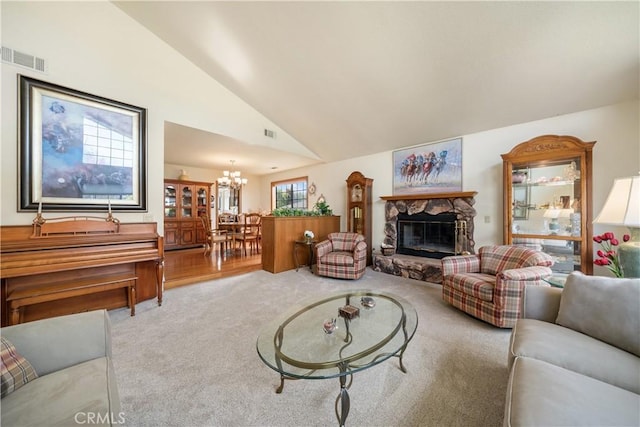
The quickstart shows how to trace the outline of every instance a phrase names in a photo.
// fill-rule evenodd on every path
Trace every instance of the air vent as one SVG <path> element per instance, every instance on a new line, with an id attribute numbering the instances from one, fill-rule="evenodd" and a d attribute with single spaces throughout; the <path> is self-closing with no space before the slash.
<path id="1" fill-rule="evenodd" d="M 276 132 L 272 130 L 266 129 L 264 129 L 264 135 L 269 138 L 276 139 Z"/>
<path id="2" fill-rule="evenodd" d="M 2 61 L 8 63 L 28 68 L 39 72 L 46 73 L 46 60 L 41 58 L 3 46 L 2 47 Z"/>

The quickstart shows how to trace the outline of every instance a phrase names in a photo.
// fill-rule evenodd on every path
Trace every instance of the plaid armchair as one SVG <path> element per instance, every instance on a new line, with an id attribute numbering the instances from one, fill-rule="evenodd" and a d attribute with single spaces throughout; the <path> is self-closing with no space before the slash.
<path id="1" fill-rule="evenodd" d="M 366 257 L 367 247 L 364 236 L 357 233 L 345 232 L 335 232 L 329 234 L 327 239 L 317 244 L 316 246 L 317 274 L 325 276 L 344 279 L 357 279 L 363 276 L 366 268 Z"/>
<path id="2" fill-rule="evenodd" d="M 443 288 L 443 299 L 461 310 L 477 318 L 502 328 L 512 328 L 521 314 L 521 303 L 525 285 L 551 286 L 542 279 L 552 276 L 550 267 L 554 263 L 550 256 L 542 252 L 519 246 L 485 246 L 480 248 L 478 254 L 446 257 L 442 259 Z"/>

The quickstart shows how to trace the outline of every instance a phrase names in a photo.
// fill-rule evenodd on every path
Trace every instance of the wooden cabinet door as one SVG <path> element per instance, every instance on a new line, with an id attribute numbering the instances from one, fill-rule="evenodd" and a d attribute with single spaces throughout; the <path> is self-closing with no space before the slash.
<path id="1" fill-rule="evenodd" d="M 193 222 L 183 221 L 180 225 L 180 245 L 191 245 L 196 243 L 195 226 Z"/>
<path id="2" fill-rule="evenodd" d="M 164 226 L 164 243 L 167 248 L 175 247 L 180 244 L 178 232 L 178 223 L 173 221 L 165 221 Z"/>

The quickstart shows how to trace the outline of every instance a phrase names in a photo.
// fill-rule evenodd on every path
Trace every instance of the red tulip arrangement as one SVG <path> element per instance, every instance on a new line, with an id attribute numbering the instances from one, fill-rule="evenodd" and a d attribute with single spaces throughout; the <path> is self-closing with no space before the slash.
<path id="1" fill-rule="evenodd" d="M 619 241 L 612 232 L 607 232 L 601 235 L 597 235 L 593 237 L 594 242 L 600 244 L 602 249 L 597 250 L 597 255 L 599 257 L 594 260 L 594 265 L 605 266 L 617 277 L 624 277 L 620 262 L 618 253 L 614 248 L 619 245 Z M 626 234 L 622 237 L 624 242 L 628 242 L 630 239 L 630 235 Z"/>

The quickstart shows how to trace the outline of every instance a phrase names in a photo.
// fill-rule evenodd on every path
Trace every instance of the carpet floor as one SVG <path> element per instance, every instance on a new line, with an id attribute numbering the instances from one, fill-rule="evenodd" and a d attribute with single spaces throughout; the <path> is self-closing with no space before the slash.
<path id="1" fill-rule="evenodd" d="M 350 390 L 351 408 L 346 424 L 352 426 L 501 426 L 508 378 L 507 353 L 510 330 L 499 329 L 471 317 L 445 303 L 441 297 L 441 286 L 367 270 L 364 277 L 354 282 L 315 276 L 309 270 L 291 271 L 275 274 L 263 271 L 167 290 L 162 308 L 153 299 L 136 305 L 136 317 L 130 317 L 127 308 L 109 311 L 112 323 L 113 358 L 123 410 L 128 426 L 330 426 L 338 424 L 333 405 L 339 390 L 339 379 L 286 381 L 282 394 L 275 394 L 280 376 L 260 360 L 255 347 L 261 327 L 291 305 L 303 299 L 346 289 L 368 289 L 396 294 L 411 302 L 418 314 L 418 328 L 402 359 L 408 373 L 401 373 L 397 357 L 355 374 Z"/>

